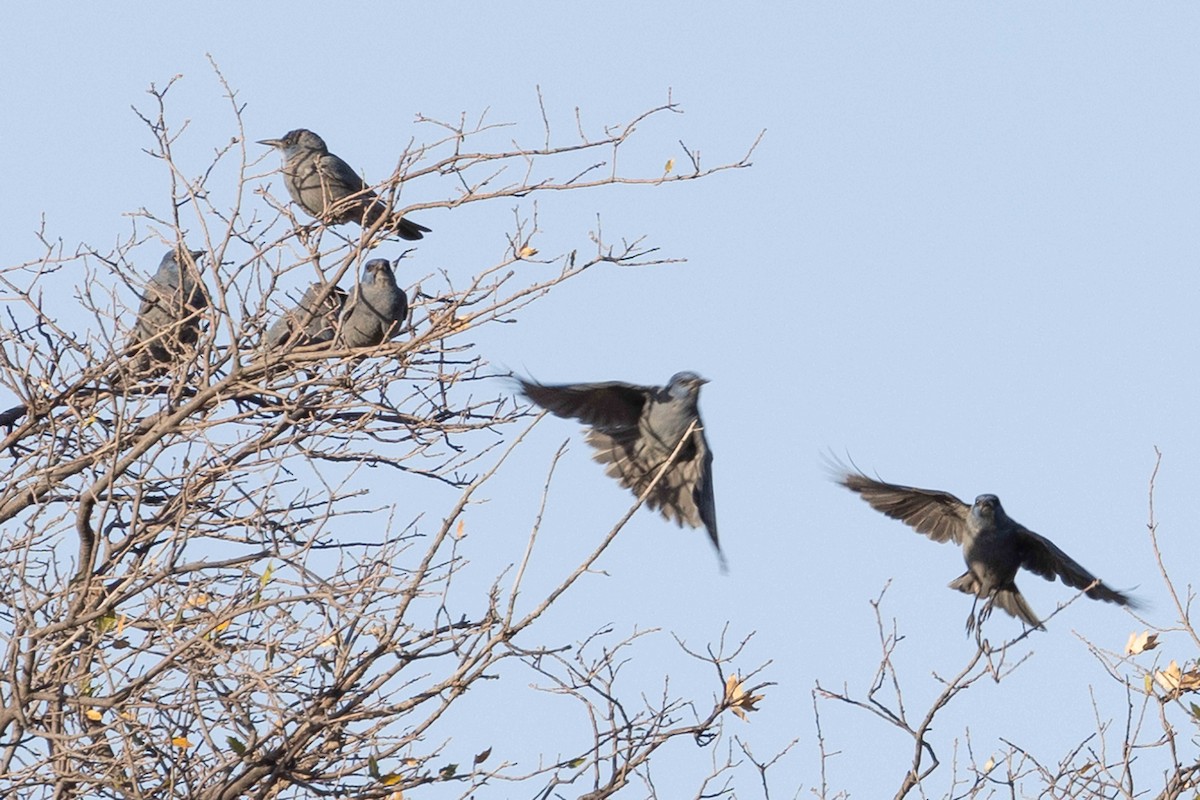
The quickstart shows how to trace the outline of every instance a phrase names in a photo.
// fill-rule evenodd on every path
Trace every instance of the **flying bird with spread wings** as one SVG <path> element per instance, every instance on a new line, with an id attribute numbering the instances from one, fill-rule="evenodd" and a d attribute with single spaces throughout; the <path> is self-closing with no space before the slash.
<path id="1" fill-rule="evenodd" d="M 712 476 L 712 457 L 698 412 L 698 393 L 706 380 L 692 372 L 679 372 L 663 387 L 636 385 L 620 382 L 547 385 L 520 379 L 521 390 L 533 402 L 560 417 L 574 418 L 590 427 L 586 440 L 596 450 L 594 459 L 607 465 L 606 472 L 639 497 L 648 489 L 663 468 L 667 469 L 646 499 L 647 505 L 681 526 L 705 527 L 724 569 L 725 564 L 718 537 Z M 678 446 L 680 452 L 668 467 L 667 462 Z"/>
<path id="2" fill-rule="evenodd" d="M 1023 568 L 1050 581 L 1057 579 L 1095 599 L 1135 608 L 1139 605 L 1135 599 L 1106 585 L 1048 539 L 1026 528 L 1008 516 L 996 495 L 982 493 L 969 505 L 950 493 L 887 483 L 872 479 L 861 473 L 845 470 L 838 476 L 837 482 L 859 495 L 876 510 L 909 526 L 938 543 L 952 542 L 961 546 L 968 571 L 950 583 L 949 587 L 986 601 L 978 616 L 978 623 L 983 623 L 995 605 L 1035 629 L 1045 629 L 1015 584 L 1018 569 Z M 966 623 L 969 632 L 977 623 L 974 606 Z"/>

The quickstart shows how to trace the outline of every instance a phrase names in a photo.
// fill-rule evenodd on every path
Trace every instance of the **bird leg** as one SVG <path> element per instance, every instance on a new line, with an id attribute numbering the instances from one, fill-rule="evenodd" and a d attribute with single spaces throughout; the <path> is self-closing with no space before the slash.
<path id="1" fill-rule="evenodd" d="M 973 632 L 977 626 L 981 628 L 983 623 L 990 617 L 994 606 L 994 597 L 989 596 L 983 607 L 977 610 L 979 597 L 975 596 L 970 614 L 968 616 L 966 623 L 966 630 L 968 634 Z"/>

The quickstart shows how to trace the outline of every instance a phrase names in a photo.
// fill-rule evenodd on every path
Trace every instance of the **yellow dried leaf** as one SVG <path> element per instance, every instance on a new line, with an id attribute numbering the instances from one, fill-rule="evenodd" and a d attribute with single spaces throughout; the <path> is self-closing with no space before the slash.
<path id="1" fill-rule="evenodd" d="M 727 679 L 725 687 L 724 704 L 737 716 L 745 722 L 747 718 L 746 713 L 758 710 L 754 705 L 763 699 L 763 695 L 754 695 L 747 692 L 742 681 L 737 675 L 733 674 Z"/>
<path id="2" fill-rule="evenodd" d="M 525 259 L 530 258 L 538 253 L 538 250 L 528 245 L 524 245 L 520 250 L 518 254 L 518 258 Z"/>
<path id="3" fill-rule="evenodd" d="M 389 773 L 380 777 L 380 782 L 385 786 L 393 786 L 402 781 L 403 779 L 401 775 L 394 773 Z"/>
<path id="4" fill-rule="evenodd" d="M 674 158 L 669 158 L 666 162 L 664 168 L 664 174 L 670 173 L 673 169 L 674 165 Z"/>
<path id="5" fill-rule="evenodd" d="M 333 648 L 337 646 L 338 642 L 338 637 L 336 632 L 332 633 L 317 645 L 318 648 Z"/>
<path id="6" fill-rule="evenodd" d="M 231 620 L 226 620 L 221 622 L 214 626 L 213 631 L 215 634 L 219 634 L 229 628 L 231 624 Z"/>
<path id="7" fill-rule="evenodd" d="M 189 740 L 183 736 L 176 736 L 171 739 L 171 743 L 178 748 L 186 750 L 192 746 Z"/>
<path id="8" fill-rule="evenodd" d="M 85 711 L 85 716 L 90 720 L 98 722 L 102 720 L 102 712 L 96 709 L 92 708 Z"/>
<path id="9" fill-rule="evenodd" d="M 989 757 L 985 763 L 983 767 L 983 773 L 989 773 L 995 766 L 995 762 L 994 757 Z"/>
<path id="10" fill-rule="evenodd" d="M 1140 633 L 1131 633 L 1125 648 L 1125 655 L 1136 655 L 1146 651 L 1155 649 L 1158 645 L 1158 634 L 1147 631 Z"/>
<path id="11" fill-rule="evenodd" d="M 465 534 L 465 520 L 459 519 L 456 527 L 455 538 L 461 540 Z"/>
<path id="12" fill-rule="evenodd" d="M 208 605 L 212 599 L 207 593 L 199 593 L 192 596 L 187 599 L 187 605 L 193 607 L 203 607 Z"/>

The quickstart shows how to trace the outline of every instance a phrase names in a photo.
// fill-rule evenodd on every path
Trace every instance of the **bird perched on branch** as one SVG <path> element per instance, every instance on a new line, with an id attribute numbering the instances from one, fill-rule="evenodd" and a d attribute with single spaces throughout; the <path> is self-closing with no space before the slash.
<path id="1" fill-rule="evenodd" d="M 642 386 L 619 382 L 547 385 L 520 379 L 521 390 L 533 402 L 560 417 L 575 418 L 590 427 L 586 440 L 597 451 L 593 458 L 607 465 L 605 472 L 640 497 L 653 482 L 678 446 L 680 451 L 646 499 L 647 504 L 680 525 L 705 528 L 724 566 L 718 535 L 712 476 L 712 457 L 698 412 L 698 394 L 706 380 L 688 371 L 674 375 L 666 387 Z"/>
<path id="2" fill-rule="evenodd" d="M 347 293 L 338 286 L 330 287 L 326 293 L 326 284 L 312 284 L 306 291 L 295 308 L 289 310 L 266 331 L 264 342 L 268 349 L 276 349 L 285 345 L 302 346 L 331 342 L 335 336 L 338 320 L 346 303 Z"/>
<path id="3" fill-rule="evenodd" d="M 1090 598 L 1136 608 L 1137 600 L 1103 583 L 1046 538 L 1025 528 L 1007 515 L 996 495 L 980 494 L 971 505 L 948 493 L 886 483 L 872 479 L 859 472 L 844 471 L 837 479 L 840 484 L 857 493 L 875 509 L 906 524 L 938 543 L 952 542 L 961 546 L 968 571 L 950 583 L 949 587 L 987 601 L 976 619 L 974 607 L 967 621 L 968 632 L 987 619 L 994 604 L 1033 628 L 1045 630 L 1015 584 L 1016 573 L 1020 567 L 1051 581 L 1057 578 L 1070 587 L 1081 590 Z"/>
<path id="4" fill-rule="evenodd" d="M 346 347 L 375 346 L 396 336 L 402 329 L 407 318 L 408 303 L 406 293 L 397 284 L 392 267 L 386 259 L 372 259 L 365 264 L 359 284 L 346 302 L 339 324 L 338 341 Z"/>
<path id="5" fill-rule="evenodd" d="M 285 185 L 292 199 L 310 216 L 333 223 L 356 222 L 370 227 L 386 216 L 388 227 L 394 227 L 401 239 L 418 240 L 431 229 L 393 214 L 386 204 L 344 160 L 329 152 L 323 138 L 306 129 L 296 129 L 277 139 L 268 139 L 257 142 L 280 150 L 284 160 L 282 171 Z"/>
<path id="6" fill-rule="evenodd" d="M 205 252 L 180 248 L 168 251 L 161 260 L 158 268 L 145 287 L 137 319 L 128 339 L 126 350 L 130 357 L 129 368 L 133 375 L 140 377 L 164 373 L 169 365 L 181 359 L 189 346 L 194 345 L 198 339 L 202 314 L 208 305 L 208 299 L 200 279 L 198 261 Z"/>
<path id="7" fill-rule="evenodd" d="M 335 341 L 344 347 L 364 347 L 377 345 L 397 335 L 402 329 L 407 317 L 407 295 L 397 284 L 390 263 L 385 259 L 373 259 L 365 263 L 359 285 L 349 294 L 336 285 L 326 292 L 326 284 L 313 284 L 308 288 L 295 309 L 289 310 L 268 329 L 263 341 L 269 350 L 288 344 L 302 346 Z M 317 302 L 324 292 L 324 299 Z"/>

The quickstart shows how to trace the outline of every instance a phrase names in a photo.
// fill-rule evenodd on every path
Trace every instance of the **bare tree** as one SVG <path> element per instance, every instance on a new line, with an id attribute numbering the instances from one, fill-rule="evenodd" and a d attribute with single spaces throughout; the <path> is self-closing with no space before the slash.
<path id="1" fill-rule="evenodd" d="M 668 261 L 640 239 L 613 244 L 597 229 L 584 245 L 556 255 L 539 255 L 537 211 L 516 214 L 505 252 L 492 263 L 476 265 L 469 280 L 441 271 L 408 283 L 412 308 L 407 333 L 376 348 L 344 349 L 333 343 L 264 350 L 262 331 L 290 305 L 283 288 L 298 280 L 351 283 L 367 253 L 387 239 L 385 226 L 329 228 L 294 216 L 264 151 L 247 149 L 239 98 L 218 73 L 235 131 L 198 176 L 183 174 L 176 154 L 201 148 L 171 121 L 168 86 L 151 89 L 152 107 L 140 113 L 172 190 L 164 213 L 141 208 L 116 246 L 69 249 L 44 231 L 41 257 L 0 270 L 0 282 L 13 299 L 0 340 L 0 383 L 18 399 L 1 417 L 5 479 L 0 484 L 0 788 L 6 796 L 149 798 L 397 797 L 416 786 L 438 785 L 446 796 L 607 797 L 634 783 L 656 797 L 649 761 L 671 747 L 722 750 L 694 779 L 697 797 L 729 794 L 740 769 L 768 796 L 766 772 L 779 756 L 756 761 L 746 743 L 723 732 L 728 710 L 744 716 L 760 698 L 741 642 L 676 654 L 713 670 L 704 692 L 663 682 L 657 691 L 625 678 L 622 666 L 655 631 L 580 631 L 575 641 L 547 641 L 538 626 L 623 528 L 626 515 L 584 560 L 561 569 L 549 589 L 530 590 L 523 582 L 541 522 L 529 519 L 524 558 L 479 581 L 466 569 L 476 544 L 464 514 L 522 441 L 529 419 L 472 342 L 471 331 L 510 320 L 595 264 L 652 265 Z M 402 186 L 433 182 L 443 199 L 396 210 L 420 219 L 420 211 L 624 184 L 658 186 L 748 166 L 750 155 L 710 168 L 684 146 L 685 168 L 647 177 L 622 173 L 617 156 L 635 146 L 639 125 L 680 111 L 670 100 L 617 127 L 559 138 L 544 118 L 544 139 L 500 150 L 474 149 L 504 125 L 424 120 L 433 141 L 411 144 L 375 192 L 399 207 Z M 161 376 L 124 376 L 135 309 L 126 299 L 145 285 L 144 266 L 169 248 L 198 249 L 208 301 L 199 336 Z M 524 733 L 544 755 L 518 764 L 507 742 L 475 743 L 462 721 L 488 707 L 486 685 L 497 679 L 514 691 L 581 708 L 580 729 Z M 367 493 L 370 469 L 455 492 L 454 501 L 397 504 Z M 536 279 L 514 265 L 536 258 L 545 267 Z M 69 312 L 47 299 L 71 295 L 78 301 Z"/>
<path id="2" fill-rule="evenodd" d="M 939 689 L 928 706 L 914 713 L 905 704 L 905 690 L 915 689 L 916 681 L 899 673 L 894 656 L 903 639 L 898 621 L 885 622 L 881 597 L 872 602 L 882 652 L 865 692 L 831 688 L 818 682 L 812 693 L 822 776 L 814 795 L 823 799 L 849 796 L 828 775 L 837 746 L 824 733 L 822 709 L 833 703 L 867 713 L 883 726 L 903 732 L 912 741 L 912 760 L 902 765 L 871 764 L 876 775 L 895 770 L 897 799 L 911 796 L 955 798 L 1028 797 L 1067 798 L 1192 798 L 1200 795 L 1200 705 L 1192 700 L 1200 690 L 1200 640 L 1190 613 L 1195 592 L 1191 584 L 1182 589 L 1162 558 L 1154 509 L 1154 487 L 1161 460 L 1158 451 L 1149 487 L 1148 538 L 1177 616 L 1174 626 L 1159 629 L 1140 619 L 1142 630 L 1133 632 L 1123 652 L 1115 652 L 1081 639 L 1100 667 L 1096 679 L 1114 681 L 1123 700 L 1118 706 L 1093 700 L 1094 729 L 1074 732 L 1078 739 L 1065 753 L 1043 754 L 1007 738 L 984 746 L 985 757 L 977 757 L 970 729 L 958 735 L 933 735 L 934 724 L 951 704 L 969 702 L 970 690 L 982 681 L 1002 682 L 1020 668 L 1038 668 L 1029 630 L 999 645 L 993 645 L 976 629 L 973 652 L 952 676 L 932 675 Z M 1054 725 L 1059 718 L 1054 709 L 1035 709 Z M 1160 638 L 1171 643 L 1169 655 L 1150 654 L 1160 646 Z M 1051 619 L 1082 596 L 1081 592 L 1046 619 Z"/>

